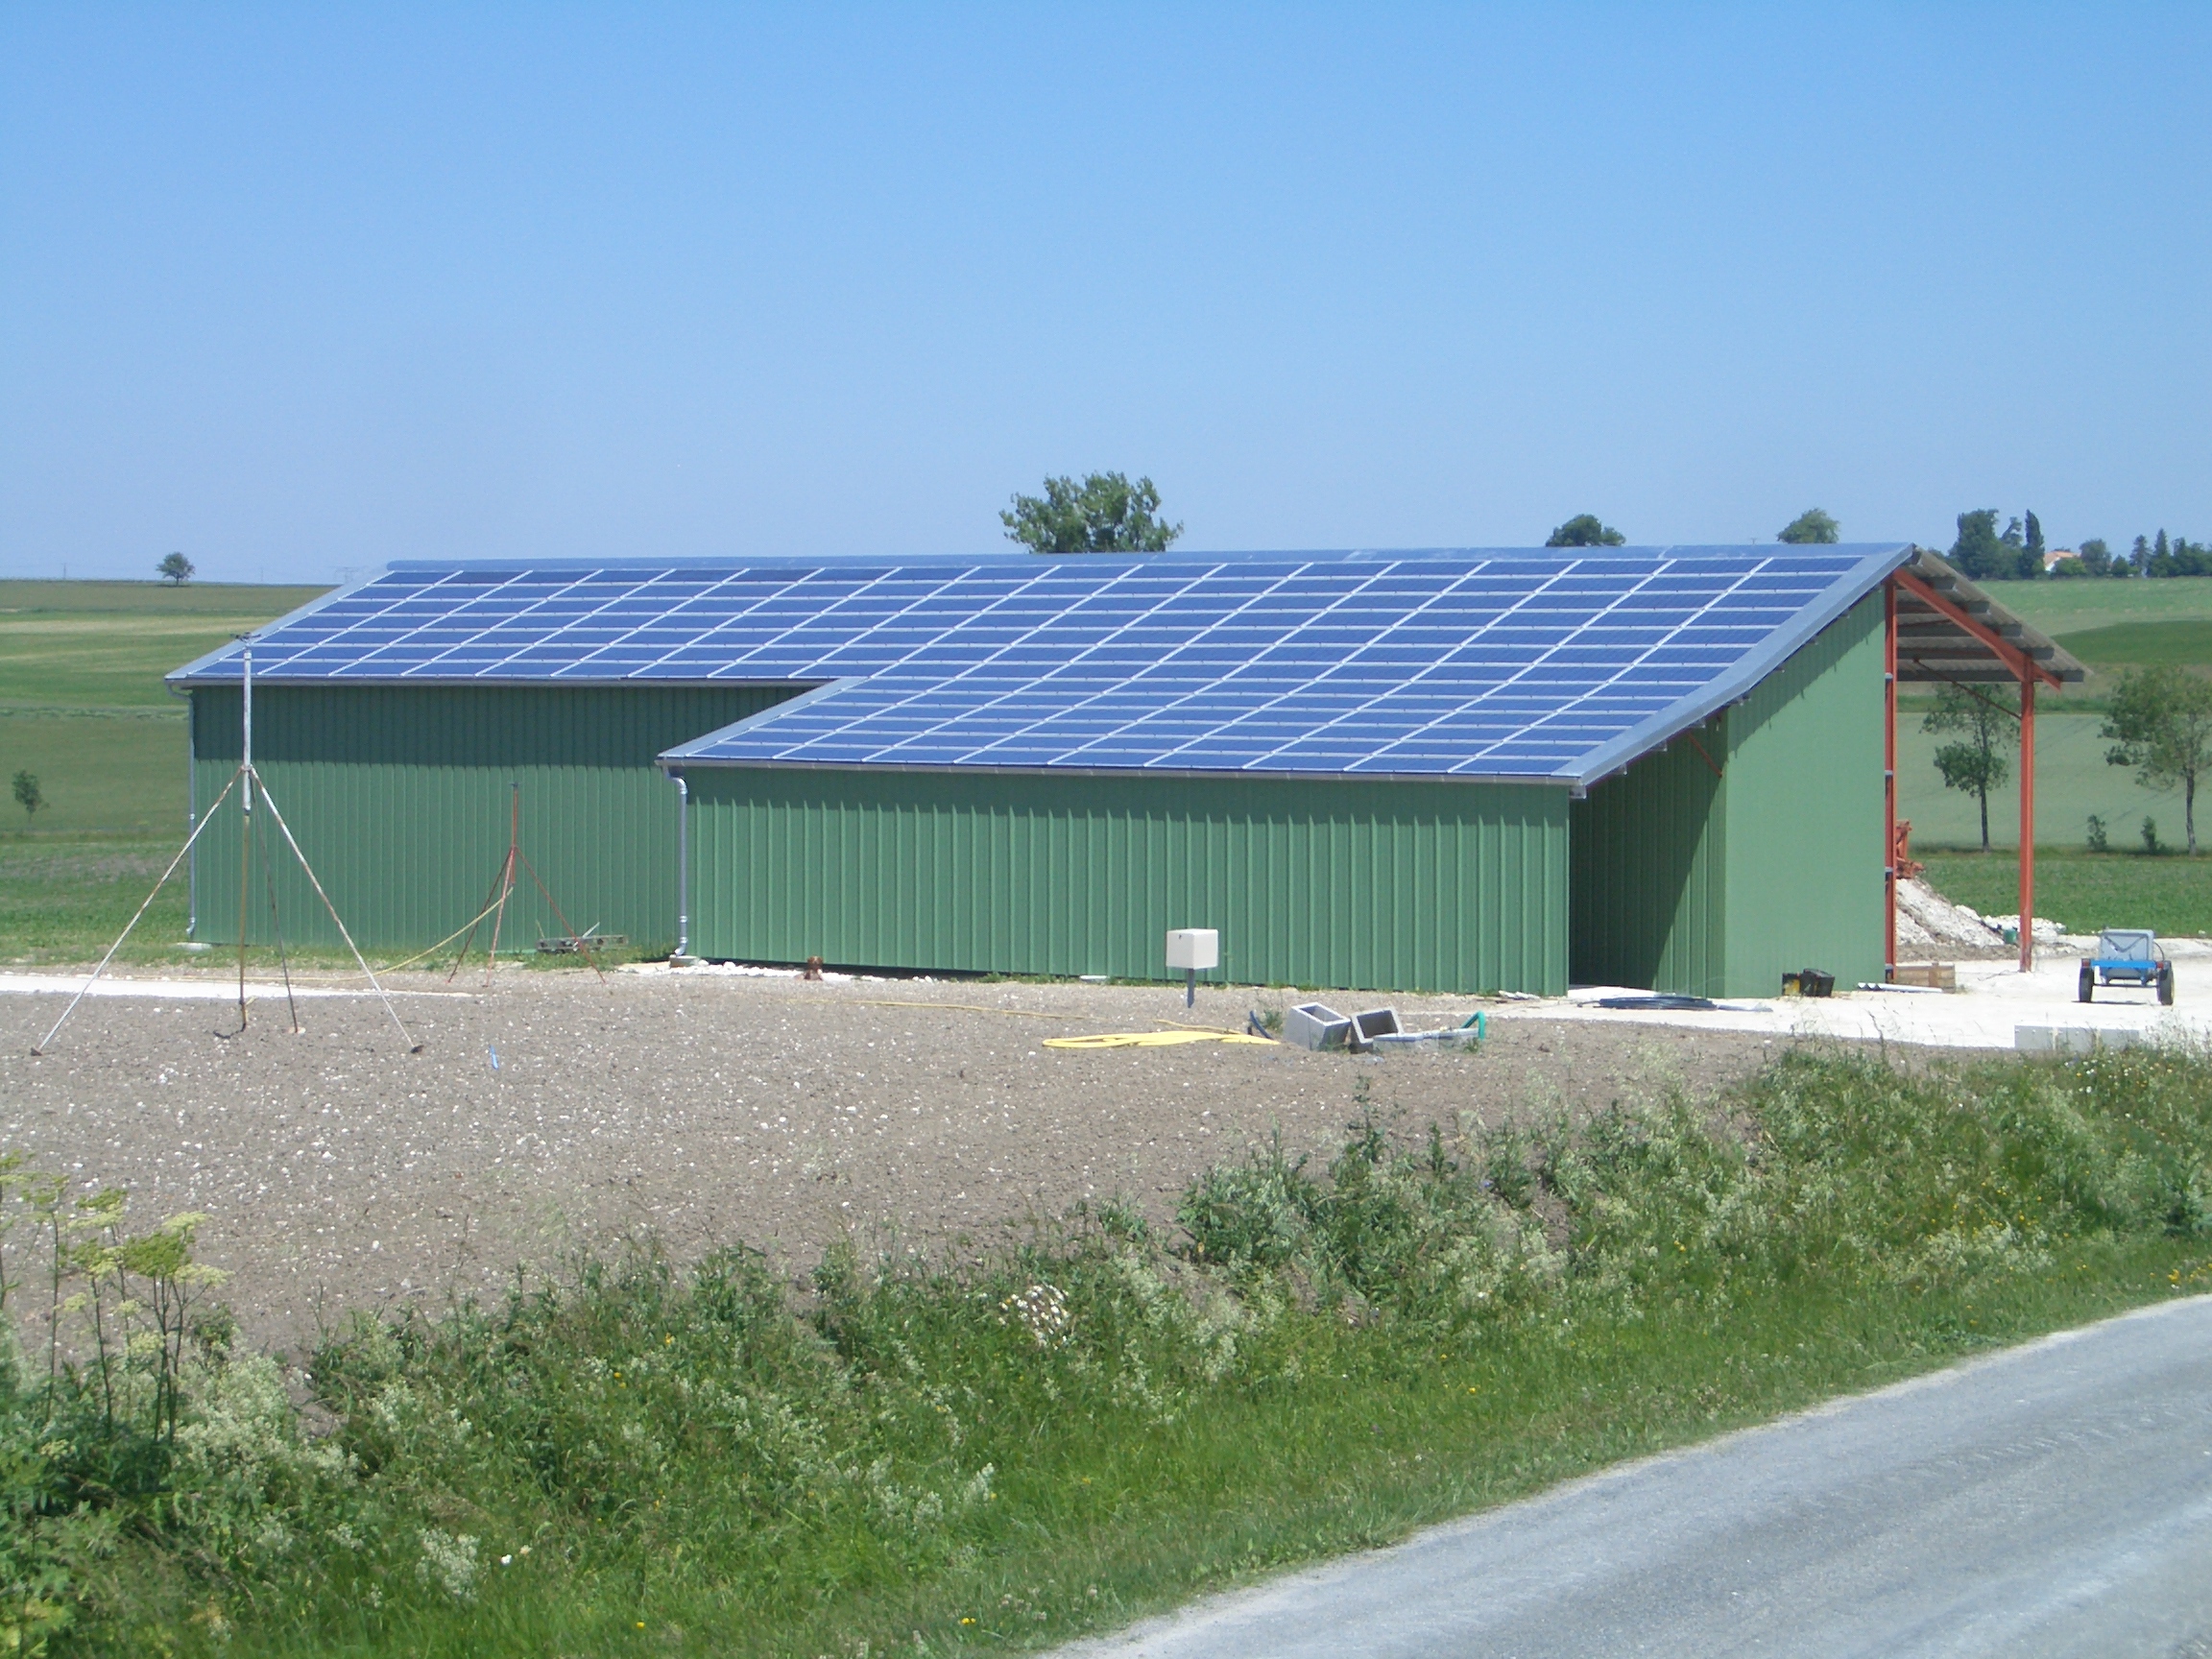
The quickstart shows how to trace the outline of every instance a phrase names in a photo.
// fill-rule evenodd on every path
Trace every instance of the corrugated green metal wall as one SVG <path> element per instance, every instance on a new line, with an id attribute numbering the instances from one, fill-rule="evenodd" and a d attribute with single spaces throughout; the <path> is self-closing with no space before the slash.
<path id="1" fill-rule="evenodd" d="M 1816 637 L 1730 712 L 1727 807 L 1727 995 L 1774 995 L 1785 971 L 1813 966 L 1835 974 L 1840 985 L 1880 978 L 1883 971 L 1884 768 L 1883 606 L 1876 592 Z"/>
<path id="2" fill-rule="evenodd" d="M 1882 603 L 1869 595 L 1792 657 L 1743 703 L 1592 789 L 1573 809 L 1573 974 L 1576 982 L 1621 984 L 1708 996 L 1773 996 L 1785 968 L 1820 967 L 1846 983 L 1878 976 L 1882 964 Z"/>
<path id="3" fill-rule="evenodd" d="M 1222 935 L 1222 977 L 1250 982 L 1393 989 L 1563 991 L 1567 975 L 1567 801 L 1563 788 L 1350 781 L 1206 780 L 701 767 L 692 769 L 694 950 L 714 957 L 926 970 L 1164 977 L 1163 934 L 1172 926 L 1218 927 Z"/>
<path id="4" fill-rule="evenodd" d="M 1571 808 L 1572 975 L 1576 983 L 1656 988 L 1696 995 L 1719 995 L 1723 981 L 1727 833 L 1722 777 L 1715 770 L 1727 753 L 1725 718 L 1718 718 L 1663 750 L 1638 759 L 1625 773 L 1597 785 Z"/>
<path id="5" fill-rule="evenodd" d="M 522 847 L 572 926 L 664 946 L 674 943 L 675 789 L 653 763 L 659 752 L 772 706 L 790 692 L 759 687 L 300 687 L 258 683 L 254 692 L 255 763 L 355 939 L 369 950 L 421 949 L 467 922 L 486 902 L 508 848 L 511 783 L 521 784 Z M 238 830 L 234 797 L 195 849 L 199 938 L 233 944 L 238 923 Z M 195 797 L 204 809 L 232 774 L 240 752 L 239 695 L 233 687 L 193 691 Z M 337 935 L 290 856 L 272 836 L 277 906 L 286 942 L 336 946 Z M 560 930 L 526 871 L 503 924 L 502 949 Z M 258 863 L 249 882 L 249 938 L 261 943 L 271 936 L 266 884 Z"/>

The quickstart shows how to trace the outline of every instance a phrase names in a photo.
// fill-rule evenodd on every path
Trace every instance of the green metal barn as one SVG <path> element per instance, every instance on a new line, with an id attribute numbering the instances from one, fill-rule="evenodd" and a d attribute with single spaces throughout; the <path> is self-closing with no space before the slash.
<path id="1" fill-rule="evenodd" d="M 199 939 L 336 943 L 315 895 L 277 848 L 264 803 L 243 906 L 237 851 L 244 658 L 251 649 L 254 768 L 357 941 L 392 959 L 463 929 L 494 894 L 513 844 L 526 871 L 501 922 L 512 943 L 594 932 L 712 958 L 916 972 L 1163 977 L 1166 929 L 1218 928 L 1225 978 L 1314 987 L 1562 993 L 1572 979 L 1713 995 L 1771 994 L 1783 970 L 1815 965 L 1850 982 L 1884 971 L 1890 826 L 1886 773 L 1894 580 L 1909 547 L 1782 547 L 967 559 L 396 565 L 171 676 L 190 700 L 195 814 L 194 917 Z"/>

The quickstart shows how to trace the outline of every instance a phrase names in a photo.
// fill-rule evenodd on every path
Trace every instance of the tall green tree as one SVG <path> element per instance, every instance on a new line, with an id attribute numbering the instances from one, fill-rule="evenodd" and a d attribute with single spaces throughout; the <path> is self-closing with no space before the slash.
<path id="1" fill-rule="evenodd" d="M 2199 781 L 2212 767 L 2212 682 L 2176 665 L 2162 665 L 2124 676 L 2100 733 L 2113 744 L 2106 757 L 2109 763 L 2133 768 L 2143 785 L 2156 789 L 2180 788 L 2183 794 L 2187 851 L 2193 855 L 2199 850 L 2194 823 L 2194 803 Z"/>
<path id="2" fill-rule="evenodd" d="M 156 566 L 158 575 L 164 580 L 176 586 L 180 586 L 189 581 L 195 573 L 195 565 L 182 552 L 173 552 L 161 559 Z"/>
<path id="3" fill-rule="evenodd" d="M 1982 850 L 1989 850 L 1988 798 L 1991 790 L 2001 786 L 2009 776 L 2008 750 L 2016 731 L 2017 704 L 2011 693 L 1993 686 L 1985 688 L 1946 685 L 1939 691 L 1936 707 L 1924 717 L 1922 731 L 1932 734 L 1957 733 L 1959 739 L 1938 748 L 1933 759 L 1947 787 L 1975 795 L 1979 803 Z"/>
<path id="4" fill-rule="evenodd" d="M 2101 538 L 2093 538 L 2082 541 L 2077 554 L 2089 576 L 2104 576 L 2110 574 L 2113 566 L 2113 559 L 2107 543 Z"/>
<path id="5" fill-rule="evenodd" d="M 1839 526 L 1837 520 L 1823 510 L 1814 508 L 1802 513 L 1776 535 L 1778 541 L 1790 544 L 1834 544 L 1839 541 Z"/>
<path id="6" fill-rule="evenodd" d="M 1007 537 L 1040 554 L 1158 552 L 1166 550 L 1184 532 L 1182 523 L 1167 524 L 1158 518 L 1160 493 L 1149 476 L 1132 483 L 1121 472 L 1089 473 L 1079 485 L 1070 476 L 1046 478 L 1043 496 L 1014 494 L 1011 507 L 999 514 Z"/>
<path id="7" fill-rule="evenodd" d="M 1618 546 L 1625 543 L 1625 538 L 1621 532 L 1602 523 L 1596 515 L 1582 514 L 1572 517 L 1551 532 L 1546 542 L 1547 547 Z"/>
<path id="8" fill-rule="evenodd" d="M 2032 509 L 2025 516 L 2025 535 L 2019 571 L 2024 578 L 2035 578 L 2045 575 L 2044 562 L 2047 550 L 2045 537 L 2037 516 Z"/>
<path id="9" fill-rule="evenodd" d="M 2018 574 L 2020 549 L 2016 541 L 2009 542 L 1997 531 L 1998 509 L 1984 509 L 1958 515 L 1958 536 L 1948 555 L 1951 564 L 1972 580 L 2010 579 Z"/>

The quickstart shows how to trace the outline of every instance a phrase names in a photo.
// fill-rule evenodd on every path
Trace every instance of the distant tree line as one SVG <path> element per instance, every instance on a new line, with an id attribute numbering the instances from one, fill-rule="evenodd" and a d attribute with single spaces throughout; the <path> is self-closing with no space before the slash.
<path id="1" fill-rule="evenodd" d="M 1997 528 L 1999 510 L 1985 509 L 1959 514 L 1957 538 L 1946 557 L 1961 573 L 1975 580 L 2005 580 L 2044 578 L 2153 578 L 2212 575 L 2212 546 L 2170 536 L 2162 527 L 2153 538 L 2137 535 L 2130 552 L 2115 554 L 2102 538 L 2084 541 L 2076 551 L 2051 563 L 2040 520 L 2032 511 L 2009 519 L 2002 533 Z"/>

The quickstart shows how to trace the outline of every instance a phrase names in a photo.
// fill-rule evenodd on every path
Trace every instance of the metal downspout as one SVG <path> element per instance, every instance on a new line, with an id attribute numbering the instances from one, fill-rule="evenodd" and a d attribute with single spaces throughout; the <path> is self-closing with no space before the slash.
<path id="1" fill-rule="evenodd" d="M 688 960 L 688 782 L 681 770 L 672 770 L 669 774 L 678 791 L 678 868 L 677 942 L 672 960 L 680 963 Z"/>
<path id="2" fill-rule="evenodd" d="M 187 740 L 186 761 L 187 779 L 187 823 L 188 846 L 192 846 L 187 874 L 188 914 L 185 937 L 187 942 L 197 942 L 198 886 L 198 854 L 195 839 L 198 827 L 196 746 L 197 699 L 186 692 Z"/>
<path id="3" fill-rule="evenodd" d="M 1897 821 L 1897 712 L 1898 630 L 1897 585 L 1893 579 L 1885 584 L 1884 775 L 1885 849 L 1883 862 L 1885 919 L 1885 981 L 1895 981 L 1897 959 L 1897 922 L 1899 872 Z"/>

